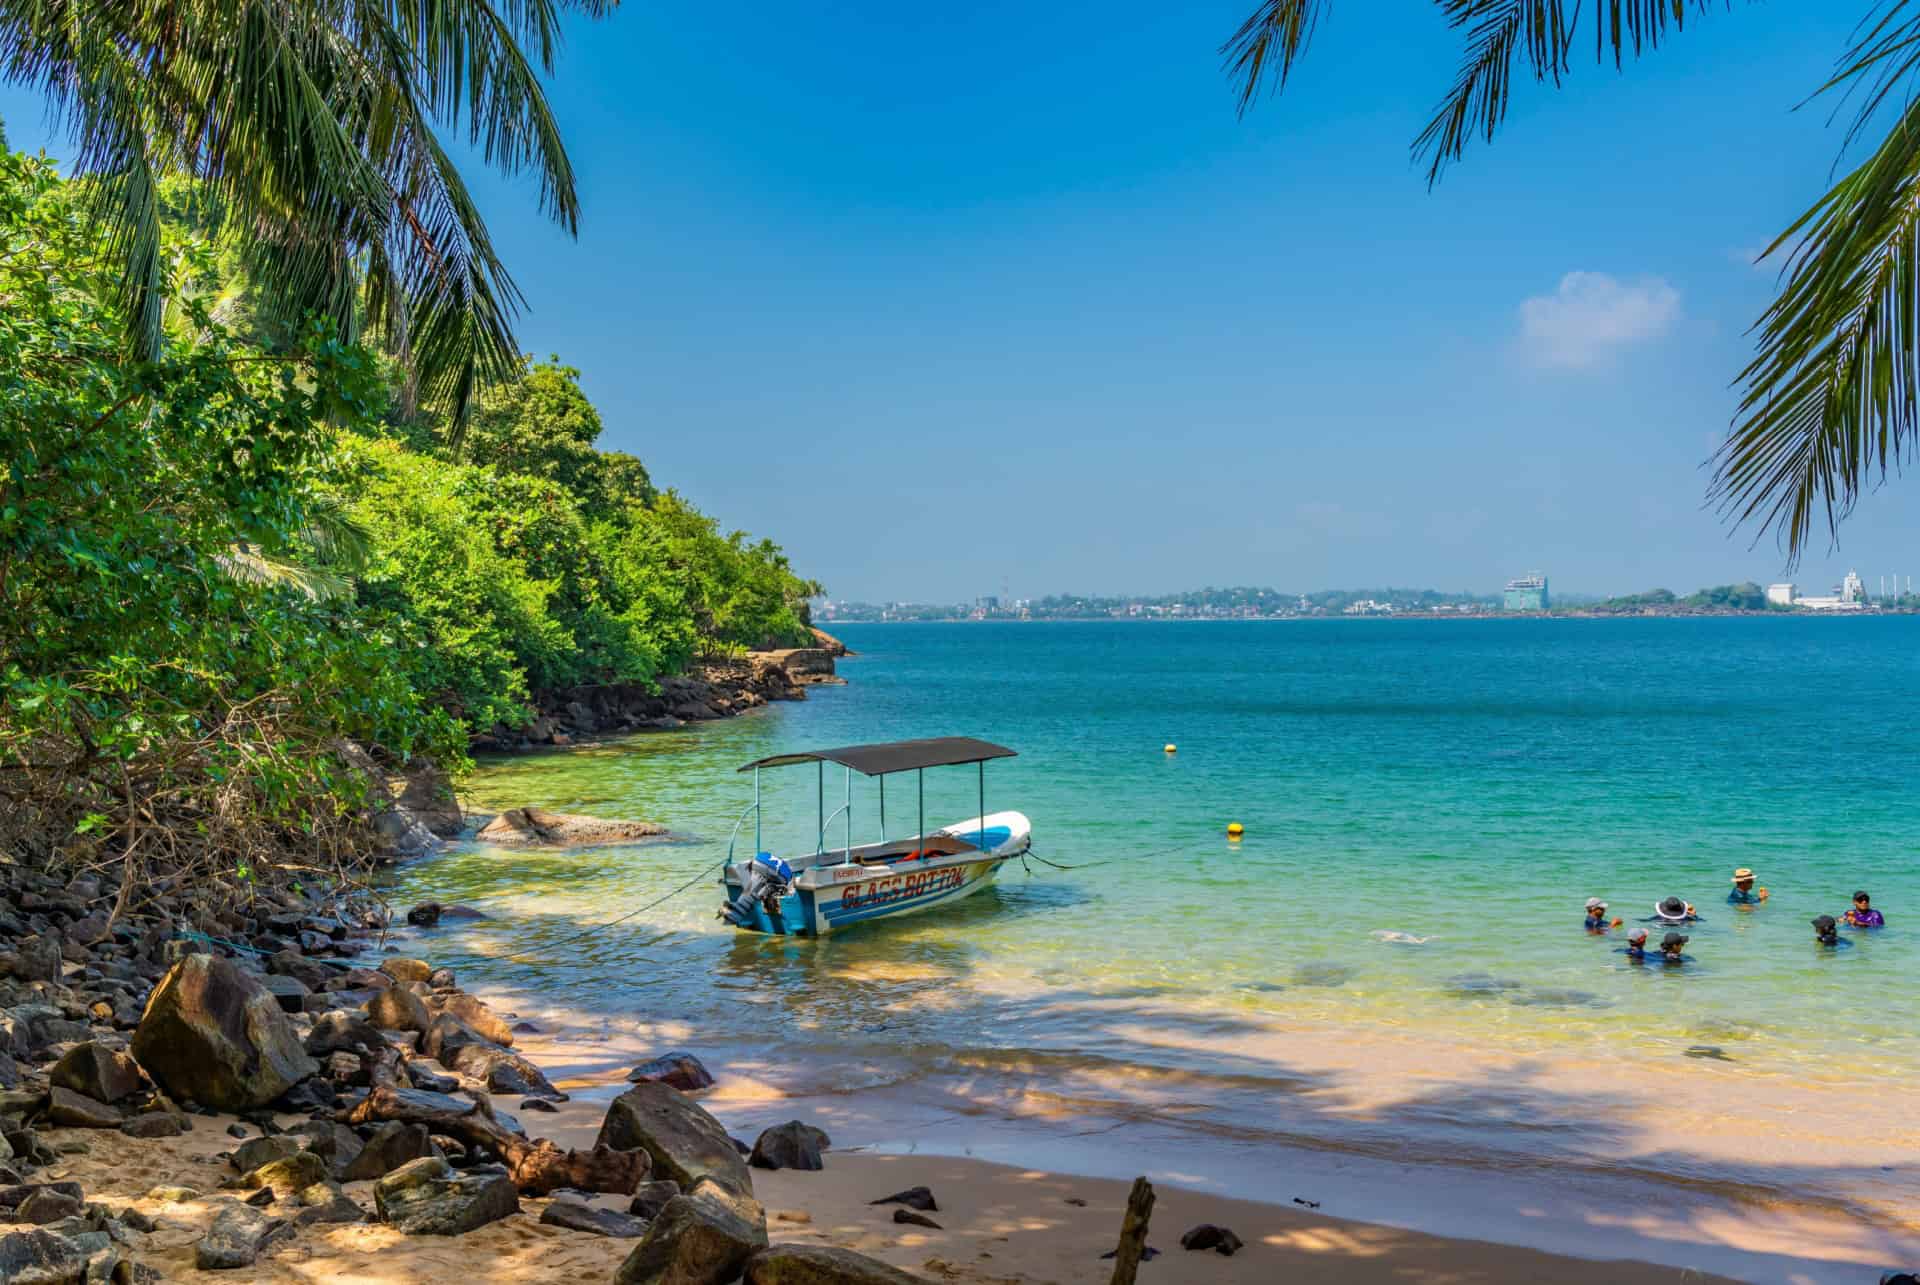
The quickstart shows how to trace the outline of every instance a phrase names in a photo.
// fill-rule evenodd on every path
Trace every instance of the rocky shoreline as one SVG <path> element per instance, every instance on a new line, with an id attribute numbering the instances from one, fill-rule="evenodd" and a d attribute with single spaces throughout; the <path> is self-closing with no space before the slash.
<path id="1" fill-rule="evenodd" d="M 804 700 L 808 686 L 845 683 L 836 673 L 835 660 L 852 654 L 843 643 L 822 631 L 814 630 L 816 646 L 751 652 L 740 657 L 701 660 L 688 673 L 661 679 L 656 688 L 640 684 L 592 685 L 538 693 L 535 700 L 536 716 L 524 729 L 501 724 L 473 734 L 470 746 L 480 752 L 512 751 L 543 746 L 563 746 L 589 738 L 681 726 L 740 714 L 775 701 Z"/>
<path id="2" fill-rule="evenodd" d="M 397 953 L 383 911 L 363 900 L 290 890 L 167 894 L 118 921 L 109 915 L 120 894 L 111 874 L 61 880 L 8 864 L 0 871 L 0 1280 L 52 1285 L 162 1280 L 162 1273 L 246 1270 L 345 1225 L 375 1224 L 403 1237 L 459 1237 L 525 1213 L 522 1199 L 543 1201 L 539 1225 L 632 1244 L 608 1279 L 628 1285 L 820 1282 L 897 1285 L 914 1277 L 852 1251 L 773 1243 L 753 1186 L 753 1169 L 819 1169 L 827 1135 L 798 1121 L 765 1130 L 751 1147 L 734 1139 L 693 1097 L 714 1079 L 690 1054 L 669 1053 L 637 1067 L 605 1113 L 591 1147 L 564 1148 L 537 1136 L 495 1102 L 509 1097 L 523 1114 L 553 1112 L 570 1097 L 513 1046 L 532 1030 L 460 988 L 451 971 Z M 164 1149 L 188 1135 L 215 1140 L 192 1147 L 190 1181 L 100 1192 L 67 1177 L 73 1163 L 98 1151 L 119 1156 L 114 1174 L 146 1172 L 142 1148 Z M 458 908 L 416 907 L 408 920 L 427 925 L 462 913 Z M 592 1202 L 611 1193 L 625 1211 Z"/>

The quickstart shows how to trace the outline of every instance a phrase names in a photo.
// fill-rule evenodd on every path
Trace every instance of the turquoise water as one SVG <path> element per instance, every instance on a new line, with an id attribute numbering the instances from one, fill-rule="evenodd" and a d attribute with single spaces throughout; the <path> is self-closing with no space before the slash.
<path id="1" fill-rule="evenodd" d="M 1920 805 L 1912 786 L 1920 733 L 1909 711 L 1920 669 L 1920 620 L 1874 619 L 848 626 L 847 685 L 753 716 L 593 748 L 486 763 L 469 784 L 476 801 L 661 819 L 690 842 L 540 857 L 468 848 L 407 870 L 395 897 L 470 901 L 501 917 L 444 945 L 481 982 L 566 994 L 589 979 L 595 1004 L 616 1011 L 701 1014 L 716 1037 L 805 1039 L 884 1052 L 1052 1050 L 1203 1066 L 1205 1049 L 1150 1047 L 1109 1032 L 1094 1038 L 1039 999 L 1135 997 L 1184 1011 L 1448 1036 L 1520 1051 L 1574 1048 L 1603 1057 L 1713 1043 L 1752 1066 L 1869 1083 L 1891 1070 L 1920 1070 L 1920 1027 L 1911 980 L 1920 961 Z M 988 766 L 986 806 L 1027 812 L 1039 854 L 1081 870 L 1007 867 L 996 887 L 949 911 L 810 942 L 736 936 L 714 919 L 720 895 L 707 884 L 585 941 L 570 935 L 664 894 L 718 861 L 752 785 L 736 766 L 777 750 L 961 732 L 1009 744 L 1021 757 Z M 1686 970 L 1636 969 L 1578 923 L 1589 894 L 1633 922 L 1670 892 L 1700 905 Z M 811 850 L 822 787 L 810 766 L 767 773 L 767 848 Z M 1835 955 L 1815 950 L 1808 919 L 1844 910 L 1855 887 L 1869 888 L 1893 927 Z M 972 768 L 927 774 L 929 824 L 974 816 L 977 781 Z M 1756 912 L 1724 905 L 1730 870 L 1752 865 L 1774 900 Z M 878 799 L 871 781 L 853 781 L 854 842 L 879 837 Z M 890 834 L 914 829 L 912 778 L 896 778 L 887 795 Z M 825 811 L 845 798 L 839 769 L 824 779 Z"/>

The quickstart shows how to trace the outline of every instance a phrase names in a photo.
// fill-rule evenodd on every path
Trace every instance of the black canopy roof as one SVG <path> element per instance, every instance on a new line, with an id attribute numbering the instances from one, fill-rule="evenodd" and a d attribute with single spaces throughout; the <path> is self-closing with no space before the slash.
<path id="1" fill-rule="evenodd" d="M 931 767 L 974 763 L 994 759 L 1015 756 L 1016 752 L 1008 748 L 970 737 L 942 737 L 925 739 L 852 746 L 776 755 L 743 765 L 741 771 L 813 761 L 833 762 L 869 776 L 876 776 Z"/>

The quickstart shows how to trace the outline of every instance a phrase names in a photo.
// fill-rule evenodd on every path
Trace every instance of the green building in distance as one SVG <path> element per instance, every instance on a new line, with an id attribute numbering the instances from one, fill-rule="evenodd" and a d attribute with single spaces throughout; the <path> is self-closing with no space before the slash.
<path id="1" fill-rule="evenodd" d="M 1504 592 L 1504 609 L 1512 612 L 1545 611 L 1550 608 L 1550 598 L 1547 578 L 1543 573 L 1532 572 L 1507 582 Z"/>

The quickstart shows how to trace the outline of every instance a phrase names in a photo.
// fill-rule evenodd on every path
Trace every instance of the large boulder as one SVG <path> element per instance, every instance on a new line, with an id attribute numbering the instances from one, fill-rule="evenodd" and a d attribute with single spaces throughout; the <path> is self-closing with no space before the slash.
<path id="1" fill-rule="evenodd" d="M 503 1169 L 478 1170 L 456 1173 L 444 1158 L 433 1156 L 412 1161 L 379 1180 L 373 1189 L 379 1218 L 407 1235 L 459 1235 L 520 1211 L 518 1195 L 513 1183 Z"/>
<path id="2" fill-rule="evenodd" d="M 56 1084 L 49 1090 L 48 1121 L 56 1127 L 112 1129 L 119 1129 L 126 1120 L 119 1109 Z"/>
<path id="3" fill-rule="evenodd" d="M 379 1179 L 413 1161 L 438 1155 L 425 1125 L 389 1121 L 381 1125 L 372 1136 L 345 1164 L 337 1167 L 337 1176 L 344 1182 Z"/>
<path id="4" fill-rule="evenodd" d="M 511 1027 L 486 1004 L 472 995 L 459 991 L 451 991 L 430 1000 L 429 1007 L 436 1013 L 448 1013 L 461 1020 L 483 1037 L 503 1047 L 511 1047 L 515 1041 Z"/>
<path id="5" fill-rule="evenodd" d="M 615 1285 L 724 1285 L 737 1279 L 752 1256 L 768 1245 L 764 1212 L 751 1197 L 704 1180 L 693 1191 L 672 1198 L 648 1227 L 646 1233 L 614 1274 Z"/>
<path id="6" fill-rule="evenodd" d="M 641 1218 L 562 1197 L 554 1199 L 540 1217 L 540 1223 L 612 1238 L 637 1238 L 643 1235 L 648 1224 Z"/>
<path id="7" fill-rule="evenodd" d="M 380 1030 L 424 1032 L 428 1029 L 431 1017 L 425 1002 L 411 991 L 403 987 L 395 986 L 374 995 L 367 1005 L 368 1022 Z"/>
<path id="8" fill-rule="evenodd" d="M 312 1057 L 321 1058 L 336 1052 L 362 1052 L 375 1055 L 385 1047 L 386 1041 L 375 1026 L 353 1013 L 343 1010 L 332 1010 L 318 1016 L 304 1044 L 306 1052 Z"/>
<path id="9" fill-rule="evenodd" d="M 768 1128 L 758 1136 L 749 1158 L 750 1166 L 769 1170 L 788 1169 L 815 1171 L 824 1169 L 821 1152 L 831 1144 L 828 1135 L 822 1130 L 796 1120 Z"/>
<path id="10" fill-rule="evenodd" d="M 922 1285 L 922 1280 L 891 1265 L 842 1248 L 808 1244 L 780 1244 L 760 1251 L 748 1263 L 744 1277 L 745 1285 Z"/>
<path id="11" fill-rule="evenodd" d="M 478 838 L 484 842 L 505 846 L 580 846 L 630 842 L 667 835 L 667 828 L 654 822 L 614 820 L 553 812 L 534 807 L 508 809 L 494 818 L 479 831 Z"/>
<path id="12" fill-rule="evenodd" d="M 618 1097 L 610 1105 L 595 1143 L 617 1150 L 645 1149 L 652 1160 L 652 1176 L 677 1182 L 688 1192 L 702 1179 L 709 1179 L 733 1191 L 750 1194 L 753 1186 L 747 1166 L 725 1130 L 713 1116 L 677 1090 L 658 1082 L 641 1082 Z"/>
<path id="13" fill-rule="evenodd" d="M 243 1204 L 227 1202 L 216 1215 L 208 1230 L 195 1245 L 195 1266 L 203 1271 L 234 1270 L 252 1266 L 268 1246 L 293 1230 L 284 1220 L 273 1218 Z"/>
<path id="14" fill-rule="evenodd" d="M 449 1061 L 443 1058 L 443 1064 L 459 1074 L 483 1082 L 492 1093 L 550 1098 L 559 1096 L 559 1092 L 539 1068 L 525 1058 L 510 1050 L 489 1044 L 468 1044 L 459 1048 Z"/>
<path id="15" fill-rule="evenodd" d="M 407 813 L 433 834 L 442 838 L 455 838 L 462 832 L 463 818 L 459 803 L 446 772 L 430 760 L 421 759 L 408 766 L 403 775 L 404 785 L 396 801 L 398 809 Z"/>
<path id="16" fill-rule="evenodd" d="M 69 1048 L 50 1073 L 49 1080 L 52 1085 L 69 1089 L 99 1102 L 115 1103 L 138 1092 L 141 1086 L 139 1068 L 126 1054 L 92 1040 Z"/>
<path id="17" fill-rule="evenodd" d="M 154 989 L 131 1042 L 134 1059 L 172 1096 L 232 1112 L 263 1107 L 319 1070 L 274 997 L 225 958 L 192 953 L 173 966 Z"/>
<path id="18" fill-rule="evenodd" d="M 695 1055 L 682 1051 L 672 1051 L 654 1058 L 635 1067 L 627 1078 L 629 1082 L 657 1081 L 684 1092 L 696 1092 L 712 1086 L 716 1080 Z"/>
<path id="19" fill-rule="evenodd" d="M 13 1285 L 79 1285 L 86 1280 L 88 1254 L 82 1247 L 66 1237 L 48 1231 L 36 1229 L 0 1235 L 0 1280 Z"/>
<path id="20" fill-rule="evenodd" d="M 420 1053 L 437 1060 L 449 1069 L 454 1069 L 453 1057 L 463 1048 L 470 1046 L 493 1046 L 492 1042 L 455 1015 L 442 1012 L 428 1024 L 420 1042 Z"/>
<path id="21" fill-rule="evenodd" d="M 241 1188 L 250 1190 L 271 1189 L 278 1200 L 291 1200 L 306 1189 L 327 1179 L 330 1173 L 326 1162 L 312 1151 L 298 1150 L 289 1155 L 268 1161 L 247 1172 L 238 1183 Z"/>

